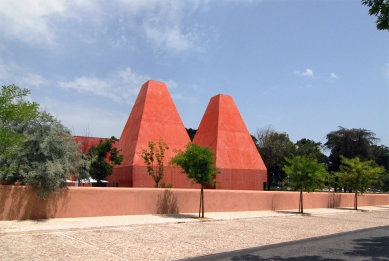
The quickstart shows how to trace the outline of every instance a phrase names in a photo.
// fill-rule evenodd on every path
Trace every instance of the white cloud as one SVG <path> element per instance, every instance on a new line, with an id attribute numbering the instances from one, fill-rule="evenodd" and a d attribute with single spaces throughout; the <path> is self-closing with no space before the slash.
<path id="1" fill-rule="evenodd" d="M 197 50 L 201 50 L 201 44 L 199 40 L 199 36 L 196 25 L 187 28 L 182 24 L 185 17 L 190 15 L 194 11 L 198 9 L 200 5 L 207 1 L 158 1 L 152 0 L 150 1 L 121 1 L 132 11 L 128 11 L 136 17 L 141 17 L 141 25 L 142 33 L 153 46 L 156 50 L 163 49 L 176 52 L 180 52 L 191 49 Z"/>
<path id="2" fill-rule="evenodd" d="M 180 93 L 174 93 L 171 95 L 173 100 L 177 102 L 178 101 L 188 102 L 192 104 L 197 100 L 194 97 L 183 95 Z"/>
<path id="3" fill-rule="evenodd" d="M 29 72 L 29 70 L 20 66 L 14 62 L 10 61 L 11 62 L 5 63 L 0 60 L 0 81 L 2 85 L 8 85 L 13 84 L 17 85 L 22 88 L 29 88 L 33 87 L 38 88 L 43 85 L 50 83 L 50 82 L 42 76 L 38 74 L 34 74 Z"/>
<path id="4" fill-rule="evenodd" d="M 308 68 L 305 72 L 301 74 L 303 76 L 312 77 L 313 79 L 314 75 L 312 70 Z"/>
<path id="5" fill-rule="evenodd" d="M 27 76 L 23 77 L 22 78 L 20 84 L 23 86 L 32 86 L 38 88 L 43 85 L 50 83 L 50 81 L 45 79 L 45 78 L 40 75 L 36 74 L 28 73 Z"/>
<path id="6" fill-rule="evenodd" d="M 172 98 L 175 100 L 179 100 L 183 101 L 187 99 L 188 98 L 185 98 L 182 94 L 178 93 L 174 94 L 173 93 Z"/>
<path id="7" fill-rule="evenodd" d="M 48 45 L 55 46 L 59 39 L 56 38 L 61 30 L 68 30 L 67 25 L 73 22 L 82 24 L 75 32 L 84 43 L 94 44 L 97 38 L 109 33 L 108 37 L 104 36 L 115 48 L 124 44 L 135 34 L 141 34 L 157 50 L 161 49 L 176 52 L 181 52 L 187 50 L 200 50 L 202 42 L 197 31 L 197 25 L 184 26 L 184 19 L 194 11 L 199 9 L 199 6 L 206 6 L 207 1 L 160 1 L 156 0 L 138 1 L 117 0 L 107 4 L 106 2 L 83 0 L 1 0 L 0 5 L 0 31 L 7 39 L 16 39 L 29 44 Z M 112 25 L 112 21 L 115 21 L 114 29 L 107 28 L 108 24 Z M 82 28 L 88 28 L 88 32 L 81 32 Z"/>
<path id="8" fill-rule="evenodd" d="M 86 104 L 80 103 L 70 103 L 54 99 L 46 98 L 41 105 L 45 107 L 48 112 L 53 115 L 58 117 L 61 122 L 71 130 L 73 135 L 85 135 L 85 130 L 89 129 L 89 135 L 99 137 L 109 137 L 114 136 L 119 138 L 129 115 L 110 109 L 113 107 L 103 108 L 90 107 Z"/>
<path id="9" fill-rule="evenodd" d="M 113 87 L 112 87 L 111 83 L 107 82 L 107 81 L 92 77 L 86 77 L 82 76 L 84 77 L 80 77 L 73 81 L 63 82 L 58 82 L 58 85 L 63 88 L 71 89 L 75 89 L 79 92 L 82 93 L 86 92 L 90 92 L 96 95 L 103 96 L 111 99 L 115 101 L 120 101 L 121 97 L 116 94 L 112 92 Z"/>
<path id="10" fill-rule="evenodd" d="M 331 73 L 331 78 L 335 79 L 339 79 L 339 78 L 335 73 Z"/>
<path id="11" fill-rule="evenodd" d="M 294 74 L 297 75 L 304 77 L 313 78 L 314 78 L 314 74 L 312 70 L 308 68 L 305 72 L 295 71 Z"/>
<path id="12" fill-rule="evenodd" d="M 14 83 L 15 82 L 8 82 L 11 81 L 15 72 L 20 70 L 20 68 L 16 63 L 12 62 L 4 63 L 4 62 L 0 60 L 0 79 L 1 83 L 6 85 Z"/>
<path id="13" fill-rule="evenodd" d="M 179 52 L 192 48 L 194 45 L 192 42 L 193 38 L 191 33 L 186 34 L 186 35 L 181 32 L 178 28 L 160 28 L 145 23 L 144 27 L 144 31 L 149 41 L 153 43 L 157 48 L 165 48 Z"/>
<path id="14" fill-rule="evenodd" d="M 117 102 L 132 104 L 139 91 L 140 87 L 148 80 L 150 80 L 150 76 L 135 73 L 129 67 L 122 70 L 117 70 L 110 74 L 105 78 L 87 77 L 85 76 L 79 77 L 72 81 L 61 81 L 57 83 L 61 88 L 68 89 L 73 89 L 80 93 L 92 93 L 96 95 L 105 97 Z M 177 89 L 177 83 L 171 80 L 168 80 L 164 81 L 170 89 Z"/>
<path id="15" fill-rule="evenodd" d="M 4 63 L 0 59 L 0 83 L 3 85 L 15 84 L 22 88 L 38 88 L 51 84 L 54 86 L 65 89 L 74 90 L 80 93 L 91 93 L 95 95 L 105 97 L 117 102 L 129 104 L 132 104 L 139 91 L 142 84 L 151 79 L 148 75 L 138 74 L 132 71 L 130 67 L 123 69 L 114 71 L 104 78 L 83 76 L 75 78 L 74 80 L 64 80 L 54 83 L 54 80 L 45 79 L 42 75 L 31 73 L 29 69 L 24 68 L 13 62 Z M 165 82 L 169 89 L 177 89 L 178 85 L 174 80 L 165 80 L 161 79 L 161 81 Z"/>
<path id="16" fill-rule="evenodd" d="M 0 28 L 1 32 L 10 38 L 14 38 L 29 43 L 39 43 L 53 44 L 54 31 L 49 27 L 49 18 L 53 15 L 64 15 L 67 9 L 67 2 L 59 0 L 52 0 L 48 1 L 44 0 L 31 0 L 27 1 L 19 0 L 4 0 L 0 2 Z"/>
<path id="17" fill-rule="evenodd" d="M 177 85 L 178 86 L 176 82 L 171 80 L 167 81 L 165 83 L 169 90 L 170 89 L 177 89 Z"/>

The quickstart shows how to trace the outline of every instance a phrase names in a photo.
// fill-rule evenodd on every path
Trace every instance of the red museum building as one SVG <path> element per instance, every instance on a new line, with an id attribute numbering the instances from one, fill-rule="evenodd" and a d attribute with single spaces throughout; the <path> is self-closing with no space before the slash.
<path id="1" fill-rule="evenodd" d="M 107 177 L 108 184 L 117 184 L 121 187 L 154 187 L 155 181 L 149 176 L 141 155 L 142 149 L 148 149 L 148 141 L 157 143 L 160 137 L 168 145 L 169 149 L 165 151 L 164 170 L 163 180 L 166 184 L 171 183 L 174 188 L 197 188 L 196 184 L 191 187 L 191 183 L 179 168 L 168 166 L 168 162 L 175 154 L 174 149 L 184 150 L 184 146 L 189 143 L 190 139 L 175 105 L 165 84 L 161 82 L 150 80 L 143 84 L 117 144 L 117 148 L 121 150 L 124 157 L 121 165 L 114 168 L 112 175 Z M 264 184 L 267 180 L 267 169 L 257 149 L 232 97 L 227 95 L 220 94 L 211 98 L 193 141 L 200 146 L 207 146 L 215 152 L 216 166 L 222 172 L 216 176 L 216 184 L 215 189 L 248 190 L 264 190 Z M 83 150 L 99 143 L 100 138 L 75 136 L 75 141 L 80 143 Z"/>

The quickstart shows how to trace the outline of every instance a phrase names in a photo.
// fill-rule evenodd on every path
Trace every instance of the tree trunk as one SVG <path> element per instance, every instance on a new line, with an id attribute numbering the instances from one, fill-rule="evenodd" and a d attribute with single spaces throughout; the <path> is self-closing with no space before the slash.
<path id="1" fill-rule="evenodd" d="M 299 204 L 298 211 L 300 214 L 301 210 L 301 201 L 299 197 Z"/>
<path id="2" fill-rule="evenodd" d="M 302 189 L 301 187 L 300 194 L 300 201 L 301 209 L 301 213 L 303 213 L 303 198 Z"/>
<path id="3" fill-rule="evenodd" d="M 201 188 L 200 197 L 199 212 L 199 219 L 201 217 L 200 212 L 201 214 L 202 204 L 202 186 Z"/>
<path id="4" fill-rule="evenodd" d="M 201 187 L 202 201 L 202 205 L 201 203 L 202 207 L 202 218 L 204 218 L 204 185 L 202 185 Z"/>
<path id="5" fill-rule="evenodd" d="M 357 194 L 357 190 L 356 189 L 355 194 L 354 207 L 356 211 L 357 209 L 357 196 L 358 198 Z"/>

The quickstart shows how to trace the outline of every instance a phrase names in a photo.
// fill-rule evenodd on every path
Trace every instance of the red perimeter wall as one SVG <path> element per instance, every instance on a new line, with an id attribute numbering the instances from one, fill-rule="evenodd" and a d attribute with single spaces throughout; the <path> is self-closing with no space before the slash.
<path id="1" fill-rule="evenodd" d="M 191 189 L 175 189 L 133 188 L 105 188 L 83 187 L 72 187 L 44 201 L 40 200 L 36 192 L 30 187 L 18 186 L 0 186 L 0 220 L 14 220 L 79 217 L 106 216 L 175 213 L 198 213 L 199 201 L 199 190 Z M 224 212 L 298 209 L 299 192 L 252 191 L 244 190 L 205 190 L 205 212 Z M 304 193 L 304 208 L 354 207 L 354 194 L 348 193 L 333 193 L 320 192 L 316 193 Z M 358 197 L 358 206 L 389 205 L 389 194 L 365 194 Z"/>

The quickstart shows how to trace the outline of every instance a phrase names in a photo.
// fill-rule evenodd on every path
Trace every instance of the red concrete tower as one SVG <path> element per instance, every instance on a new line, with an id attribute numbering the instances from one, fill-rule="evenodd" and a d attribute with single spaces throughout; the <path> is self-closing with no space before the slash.
<path id="1" fill-rule="evenodd" d="M 232 97 L 227 95 L 220 94 L 211 98 L 193 141 L 200 146 L 208 146 L 215 152 L 216 162 L 216 167 L 220 169 L 221 173 L 216 176 L 216 189 L 222 189 L 257 190 L 263 190 L 264 184 L 267 180 L 267 170 L 265 165 L 253 142 L 250 134 Z"/>
<path id="2" fill-rule="evenodd" d="M 168 167 L 168 162 L 175 154 L 173 149 L 184 149 L 184 146 L 190 142 L 190 140 L 185 128 L 165 83 L 149 80 L 142 86 L 123 131 L 118 144 L 118 149 L 121 149 L 124 156 L 122 164 L 114 169 L 114 173 L 108 177 L 108 182 L 118 182 L 120 186 L 147 187 L 154 187 L 155 182 L 148 174 L 144 163 L 141 154 L 142 149 L 148 149 L 148 142 L 152 141 L 157 144 L 160 136 L 169 147 L 165 154 L 164 166 L 165 168 L 163 182 L 170 183 L 176 188 L 189 188 L 190 184 L 185 175 L 181 174 L 179 169 Z"/>

